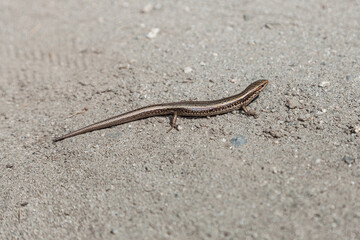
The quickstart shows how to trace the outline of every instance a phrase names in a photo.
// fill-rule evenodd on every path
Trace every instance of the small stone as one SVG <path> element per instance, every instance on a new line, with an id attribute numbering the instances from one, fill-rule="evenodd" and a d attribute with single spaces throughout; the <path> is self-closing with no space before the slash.
<path id="1" fill-rule="evenodd" d="M 145 5 L 141 11 L 141 13 L 149 13 L 149 12 L 153 11 L 154 8 L 153 4 L 149 3 L 150 4 Z"/>
<path id="2" fill-rule="evenodd" d="M 293 98 L 291 99 L 287 99 L 286 106 L 290 109 L 301 108 L 302 105 L 301 104 L 297 99 Z"/>
<path id="3" fill-rule="evenodd" d="M 346 164 L 350 165 L 354 163 L 355 163 L 355 159 L 349 156 L 346 156 L 346 155 L 342 158 L 342 162 L 343 160 Z"/>
<path id="4" fill-rule="evenodd" d="M 118 67 L 119 70 L 125 69 L 129 69 L 130 68 L 130 64 L 120 64 Z"/>
<path id="5" fill-rule="evenodd" d="M 276 129 L 272 129 L 264 131 L 266 133 L 270 135 L 271 137 L 276 138 L 280 138 L 284 136 L 285 135 L 284 132 L 281 131 Z"/>
<path id="6" fill-rule="evenodd" d="M 20 206 L 24 207 L 28 205 L 28 202 L 22 202 L 21 204 L 20 202 Z"/>
<path id="7" fill-rule="evenodd" d="M 204 62 L 200 62 L 200 66 L 205 66 L 207 64 Z"/>
<path id="8" fill-rule="evenodd" d="M 158 28 L 152 28 L 150 32 L 145 36 L 150 39 L 151 39 L 155 38 L 160 31 L 160 29 Z"/>
<path id="9" fill-rule="evenodd" d="M 311 117 L 311 115 L 310 114 L 306 114 L 304 115 L 300 115 L 298 118 L 298 120 L 303 122 L 308 121 Z"/>
<path id="10" fill-rule="evenodd" d="M 324 88 L 325 87 L 329 87 L 330 86 L 330 82 L 328 81 L 323 81 L 319 83 L 318 86 Z"/>
<path id="11" fill-rule="evenodd" d="M 350 129 L 351 133 L 359 133 L 360 131 L 360 126 L 351 126 Z"/>
<path id="12" fill-rule="evenodd" d="M 346 78 L 346 80 L 350 81 L 351 79 L 352 81 L 352 76 L 351 75 L 347 75 Z"/>
<path id="13" fill-rule="evenodd" d="M 13 168 L 14 165 L 12 164 L 6 164 L 6 168 Z"/>
<path id="14" fill-rule="evenodd" d="M 192 72 L 193 70 L 193 69 L 189 67 L 185 67 L 184 69 L 184 73 L 186 73 L 187 74 Z"/>
<path id="15" fill-rule="evenodd" d="M 231 139 L 230 141 L 233 146 L 238 147 L 247 143 L 247 141 L 244 136 L 238 135 L 240 136 L 237 136 Z"/>
<path id="16" fill-rule="evenodd" d="M 250 16 L 246 14 L 244 14 L 243 17 L 244 21 L 246 21 L 250 20 Z"/>
<path id="17" fill-rule="evenodd" d="M 110 233 L 114 235 L 115 235 L 119 232 L 115 229 L 111 229 Z"/>
<path id="18" fill-rule="evenodd" d="M 273 28 L 272 24 L 266 23 L 268 24 L 263 25 L 266 27 L 264 28 L 271 29 Z"/>
<path id="19" fill-rule="evenodd" d="M 317 164 L 319 164 L 323 161 L 320 159 L 316 159 L 315 162 Z"/>

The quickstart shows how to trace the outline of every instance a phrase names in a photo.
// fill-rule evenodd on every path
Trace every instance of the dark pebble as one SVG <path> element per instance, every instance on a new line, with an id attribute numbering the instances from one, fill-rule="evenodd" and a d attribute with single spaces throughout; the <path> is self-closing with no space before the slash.
<path id="1" fill-rule="evenodd" d="M 250 16 L 245 14 L 244 13 L 243 18 L 246 22 L 247 21 L 250 20 Z"/>
<path id="2" fill-rule="evenodd" d="M 353 158 L 349 156 L 345 156 L 342 158 L 342 162 L 343 161 L 347 164 L 349 165 L 355 163 L 355 158 Z"/>
<path id="3" fill-rule="evenodd" d="M 13 168 L 14 165 L 12 164 L 6 164 L 6 168 Z"/>

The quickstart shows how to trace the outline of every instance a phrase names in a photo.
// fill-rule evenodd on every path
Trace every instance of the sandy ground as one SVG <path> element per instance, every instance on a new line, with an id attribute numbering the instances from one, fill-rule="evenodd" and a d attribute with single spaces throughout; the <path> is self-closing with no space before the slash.
<path id="1" fill-rule="evenodd" d="M 45 0 L 23 1 L 1 0 L 0 8 L 0 239 L 360 239 L 360 2 L 355 0 L 336 1 L 247 1 L 231 0 L 227 1 L 161 0 L 154 2 L 140 0 L 128 1 L 51 1 Z M 187 100 L 213 100 L 238 93 L 256 79 L 267 78 L 271 83 L 249 107 L 260 115 L 256 119 L 237 112 L 209 118 L 178 118 L 182 130 L 166 133 L 169 127 L 169 117 L 156 117 L 82 135 L 53 144 L 52 138 L 100 120 L 149 104 Z"/>

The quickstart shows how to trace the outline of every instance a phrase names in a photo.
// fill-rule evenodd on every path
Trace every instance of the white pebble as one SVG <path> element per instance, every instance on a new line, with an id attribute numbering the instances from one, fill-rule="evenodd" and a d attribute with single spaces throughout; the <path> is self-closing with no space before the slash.
<path id="1" fill-rule="evenodd" d="M 150 39 L 151 39 L 155 38 L 160 31 L 160 29 L 158 28 L 152 28 L 150 32 L 145 36 Z"/>
<path id="2" fill-rule="evenodd" d="M 189 67 L 185 67 L 184 69 L 184 73 L 186 73 L 187 74 L 192 72 L 193 70 L 193 69 Z"/>
<path id="3" fill-rule="evenodd" d="M 149 3 L 150 4 L 145 5 L 141 11 L 141 13 L 147 13 L 151 12 L 154 8 L 153 4 Z"/>
<path id="4" fill-rule="evenodd" d="M 359 133 L 360 131 L 360 126 L 354 126 L 353 129 L 354 134 L 355 133 Z"/>
<path id="5" fill-rule="evenodd" d="M 330 82 L 328 81 L 322 81 L 324 82 L 320 82 L 318 86 L 323 88 L 326 87 L 330 86 Z"/>

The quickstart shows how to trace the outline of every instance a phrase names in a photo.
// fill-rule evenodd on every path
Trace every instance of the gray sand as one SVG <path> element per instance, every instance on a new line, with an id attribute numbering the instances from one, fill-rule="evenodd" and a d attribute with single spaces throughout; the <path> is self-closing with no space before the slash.
<path id="1" fill-rule="evenodd" d="M 355 0 L 307 1 L 230 1 L 162 0 L 151 2 L 142 0 L 126 1 L 23 1 L 1 0 L 0 8 L 0 239 L 360 239 L 360 2 Z M 259 113 L 257 119 L 236 112 L 209 118 L 178 118 L 182 130 L 166 133 L 169 127 L 169 117 L 156 117 L 82 135 L 53 144 L 52 138 L 100 120 L 149 104 L 187 100 L 212 100 L 239 93 L 252 81 L 267 78 L 271 83 L 248 108 Z"/>

